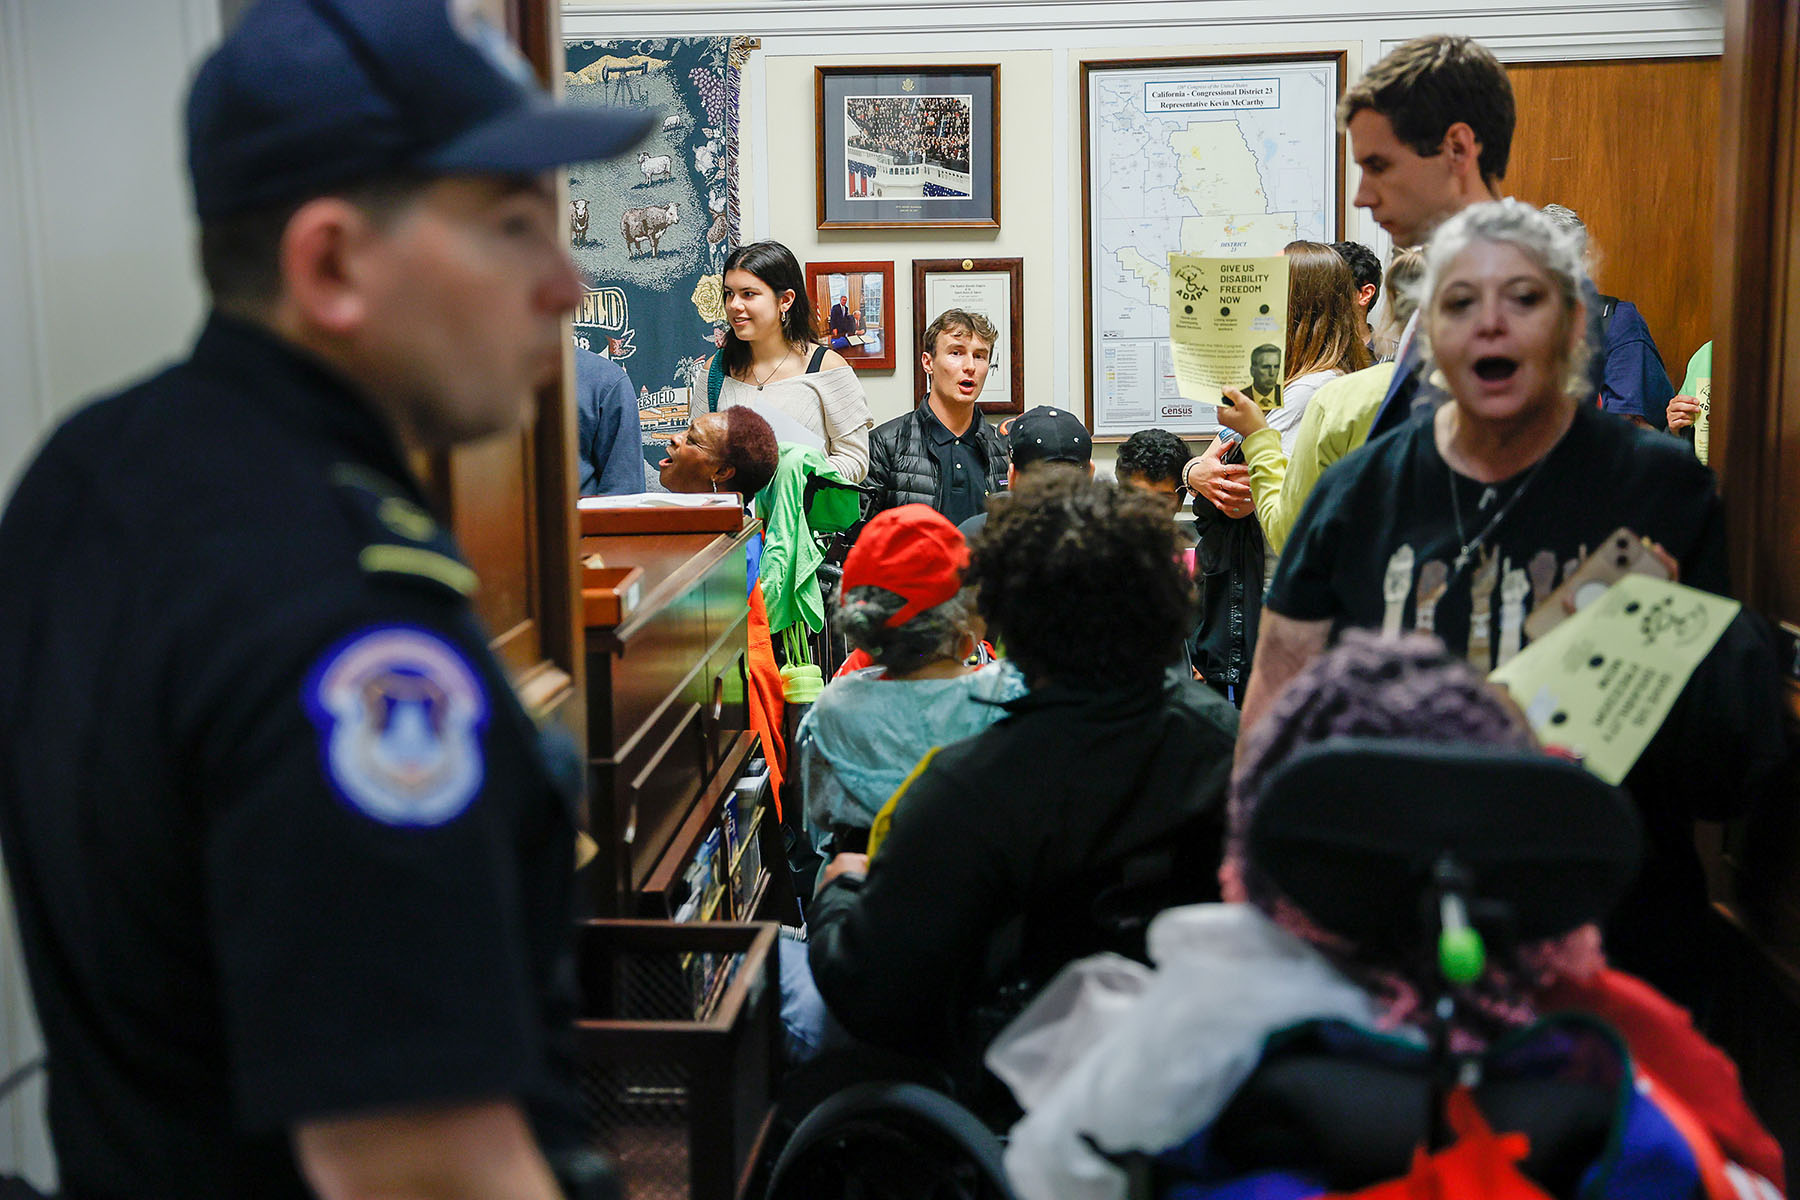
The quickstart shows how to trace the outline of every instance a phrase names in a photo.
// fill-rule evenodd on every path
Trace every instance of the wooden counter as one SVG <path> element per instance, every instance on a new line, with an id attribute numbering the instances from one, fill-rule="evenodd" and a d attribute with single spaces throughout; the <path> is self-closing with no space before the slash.
<path id="1" fill-rule="evenodd" d="M 746 716 L 747 546 L 760 525 L 750 520 L 734 534 L 638 534 L 580 538 L 578 555 L 587 563 L 597 554 L 607 567 L 637 567 L 634 601 L 617 625 L 588 625 L 585 646 L 590 797 L 589 829 L 598 845 L 594 907 L 604 916 L 670 915 L 670 904 L 679 904 L 682 872 L 700 842 L 716 824 L 721 801 L 735 785 L 756 744 Z"/>

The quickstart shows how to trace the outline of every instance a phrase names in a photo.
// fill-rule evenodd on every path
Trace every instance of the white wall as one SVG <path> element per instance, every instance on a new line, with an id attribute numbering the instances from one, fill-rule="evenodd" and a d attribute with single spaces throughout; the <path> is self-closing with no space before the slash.
<path id="1" fill-rule="evenodd" d="M 203 301 L 192 255 L 193 228 L 182 160 L 179 108 L 192 64 L 219 33 L 218 0 L 0 0 L 0 494 L 6 494 L 35 443 L 71 405 L 180 354 L 198 326 Z M 40 1053 L 8 902 L 0 887 L 0 1077 Z M 41 1118 L 43 1092 L 39 1082 L 0 1106 L 0 1171 L 23 1171 L 42 1185 L 55 1179 Z"/>
<path id="2" fill-rule="evenodd" d="M 1081 414 L 1085 405 L 1080 157 L 1080 63 L 1085 59 L 1209 54 L 1299 47 L 1348 50 L 1351 77 L 1403 40 L 1422 33 L 1448 31 L 1476 35 L 1508 63 L 1717 54 L 1721 49 L 1720 14 L 1711 0 L 1519 0 L 1499 7 L 1479 0 L 1438 0 L 1418 5 L 1336 5 L 1316 0 L 1051 0 L 969 0 L 949 6 L 924 0 L 790 0 L 780 4 L 718 0 L 631 0 L 627 3 L 564 3 L 563 33 L 583 37 L 732 34 L 760 35 L 763 49 L 747 70 L 742 138 L 750 212 L 744 236 L 778 238 L 806 260 L 891 259 L 895 262 L 897 365 L 893 372 L 860 372 L 878 422 L 912 406 L 911 259 L 1023 256 L 1026 291 L 1026 403 L 1054 403 Z M 1001 62 L 1001 228 L 996 231 L 831 231 L 815 229 L 813 66 L 902 62 L 941 64 Z M 1386 252 L 1386 238 L 1360 211 L 1347 211 L 1345 236 Z M 1095 458 L 1108 470 L 1114 448 L 1100 445 Z M 1353 193 L 1357 174 L 1351 166 L 1346 187 Z"/>

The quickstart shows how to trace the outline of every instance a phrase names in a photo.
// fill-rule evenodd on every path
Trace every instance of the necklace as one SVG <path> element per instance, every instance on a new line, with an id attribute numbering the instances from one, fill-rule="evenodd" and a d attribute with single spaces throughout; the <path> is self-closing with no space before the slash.
<path id="1" fill-rule="evenodd" d="M 1509 497 L 1499 505 L 1494 514 L 1472 539 L 1467 536 L 1461 511 L 1455 470 L 1445 461 L 1455 525 L 1460 548 L 1452 566 L 1459 574 L 1467 565 L 1471 554 L 1480 548 L 1528 488 L 1550 455 L 1547 451 L 1529 470 Z M 1483 509 L 1494 490 L 1490 485 L 1483 494 Z"/>
<path id="2" fill-rule="evenodd" d="M 764 376 L 762 380 L 756 380 L 752 372 L 752 379 L 758 391 L 762 391 L 765 385 L 793 355 L 794 351 L 792 344 L 790 343 L 786 354 L 768 374 Z"/>

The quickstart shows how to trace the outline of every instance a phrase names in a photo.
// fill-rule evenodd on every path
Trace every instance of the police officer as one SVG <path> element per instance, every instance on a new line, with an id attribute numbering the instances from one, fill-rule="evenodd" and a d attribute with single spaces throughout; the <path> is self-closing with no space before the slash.
<path id="1" fill-rule="evenodd" d="M 190 161 L 213 311 L 188 361 L 72 416 L 38 454 L 0 522 L 0 831 L 49 1060 L 51 1134 L 68 1196 L 555 1196 L 551 1162 L 573 1131 L 566 1077 L 573 816 L 468 604 L 474 580 L 407 467 L 408 457 L 512 428 L 563 359 L 563 316 L 580 297 L 547 168 L 620 153 L 647 131 L 649 115 L 553 108 L 499 34 L 446 0 L 262 0 L 199 71 L 188 104 Z"/>

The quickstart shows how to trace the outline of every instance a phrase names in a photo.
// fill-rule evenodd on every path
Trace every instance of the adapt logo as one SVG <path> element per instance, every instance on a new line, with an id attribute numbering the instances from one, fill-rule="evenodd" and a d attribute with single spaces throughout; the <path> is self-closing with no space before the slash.
<path id="1" fill-rule="evenodd" d="M 1197 301 L 1205 297 L 1209 292 L 1209 287 L 1201 281 L 1202 277 L 1198 271 L 1189 268 L 1176 271 L 1175 276 L 1178 285 L 1175 289 L 1175 295 L 1184 301 Z"/>

